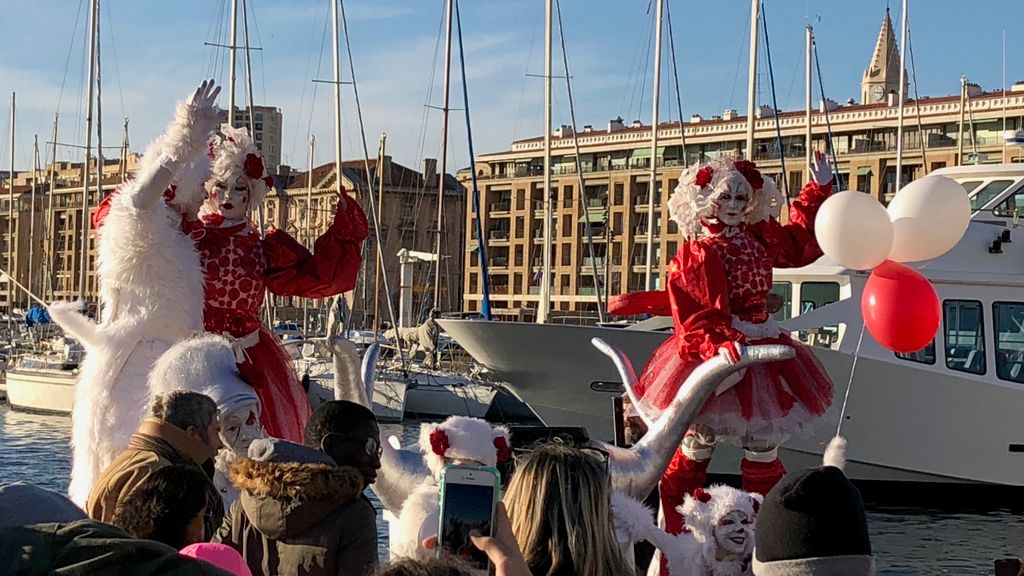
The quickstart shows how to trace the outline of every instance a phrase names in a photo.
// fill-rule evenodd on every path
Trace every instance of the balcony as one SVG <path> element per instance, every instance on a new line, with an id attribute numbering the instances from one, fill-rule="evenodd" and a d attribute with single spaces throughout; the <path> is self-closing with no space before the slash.
<path id="1" fill-rule="evenodd" d="M 596 291 L 596 287 L 577 287 L 577 295 L 584 296 L 596 296 L 597 292 Z"/>
<path id="2" fill-rule="evenodd" d="M 505 295 L 509 294 L 509 284 L 495 284 L 490 287 L 490 293 L 493 295 Z"/>
<path id="3" fill-rule="evenodd" d="M 495 215 L 495 213 L 505 213 L 510 211 L 511 207 L 511 201 L 499 201 L 501 202 L 496 202 L 489 205 L 489 212 L 491 215 Z"/>
<path id="4" fill-rule="evenodd" d="M 488 237 L 491 241 L 502 242 L 508 242 L 510 235 L 510 231 L 503 229 L 498 229 L 494 230 L 490 230 L 488 233 Z"/>
<path id="5" fill-rule="evenodd" d="M 493 268 L 507 268 L 509 264 L 509 259 L 506 255 L 506 257 L 493 257 L 489 259 L 489 266 Z"/>
<path id="6" fill-rule="evenodd" d="M 604 269 L 607 260 L 603 257 L 584 257 L 581 264 L 585 272 L 595 266 L 599 269 Z"/>

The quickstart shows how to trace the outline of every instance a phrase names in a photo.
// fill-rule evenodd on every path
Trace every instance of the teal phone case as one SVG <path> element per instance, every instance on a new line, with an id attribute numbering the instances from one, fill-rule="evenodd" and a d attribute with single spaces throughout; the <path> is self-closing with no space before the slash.
<path id="1" fill-rule="evenodd" d="M 489 536 L 494 536 L 496 505 L 500 498 L 501 486 L 501 478 L 500 473 L 495 467 L 477 466 L 446 465 L 442 470 L 439 497 L 440 508 L 438 519 L 438 543 L 435 554 L 439 557 L 443 550 L 441 543 L 444 536 L 442 532 L 445 515 L 445 507 L 444 507 L 446 487 L 446 474 L 448 470 L 460 470 L 483 471 L 494 475 L 494 487 L 491 505 L 490 520 L 489 524 L 490 530 Z M 492 571 L 492 565 L 488 562 L 488 571 Z"/>

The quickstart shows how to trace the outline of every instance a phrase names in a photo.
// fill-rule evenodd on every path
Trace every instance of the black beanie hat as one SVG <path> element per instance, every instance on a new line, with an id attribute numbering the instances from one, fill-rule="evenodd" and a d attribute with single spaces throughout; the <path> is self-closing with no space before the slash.
<path id="1" fill-rule="evenodd" d="M 830 443 L 825 458 L 825 465 L 819 468 L 802 470 L 787 475 L 765 497 L 757 518 L 753 571 L 756 576 L 869 576 L 875 573 L 863 503 L 859 492 L 841 470 L 845 464 L 845 440 L 838 437 Z"/>

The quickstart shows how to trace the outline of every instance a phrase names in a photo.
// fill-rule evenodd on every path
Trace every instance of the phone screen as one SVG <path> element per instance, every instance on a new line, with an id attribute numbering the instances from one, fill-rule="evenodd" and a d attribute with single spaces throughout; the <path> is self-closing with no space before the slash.
<path id="1" fill-rule="evenodd" d="M 488 557 L 473 545 L 469 535 L 471 531 L 475 530 L 482 534 L 487 535 L 491 533 L 491 518 L 495 486 L 453 483 L 449 481 L 445 484 L 441 536 L 441 546 L 444 551 L 470 563 L 480 569 L 487 569 Z"/>

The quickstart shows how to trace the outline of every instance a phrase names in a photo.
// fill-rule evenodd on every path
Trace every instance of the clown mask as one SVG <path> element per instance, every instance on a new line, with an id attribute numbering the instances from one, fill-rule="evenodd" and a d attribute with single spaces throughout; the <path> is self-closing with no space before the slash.
<path id="1" fill-rule="evenodd" d="M 243 220 L 248 213 L 251 201 L 251 191 L 248 180 L 243 174 L 233 181 L 224 182 L 220 181 L 212 181 L 210 192 L 210 199 L 217 213 L 221 215 L 225 220 Z"/>
<path id="2" fill-rule="evenodd" d="M 741 510 L 731 510 L 719 520 L 713 531 L 716 547 L 716 556 L 721 560 L 746 557 L 751 554 L 753 546 L 753 519 Z"/>
<path id="3" fill-rule="evenodd" d="M 221 426 L 220 436 L 224 445 L 236 454 L 246 456 L 250 443 L 256 439 L 266 437 L 259 422 L 258 413 L 258 404 L 247 404 L 222 414 L 220 418 Z"/>
<path id="4" fill-rule="evenodd" d="M 727 226 L 737 226 L 742 222 L 750 200 L 750 192 L 742 187 L 730 185 L 729 188 L 722 192 L 716 199 L 716 216 L 719 222 Z"/>

